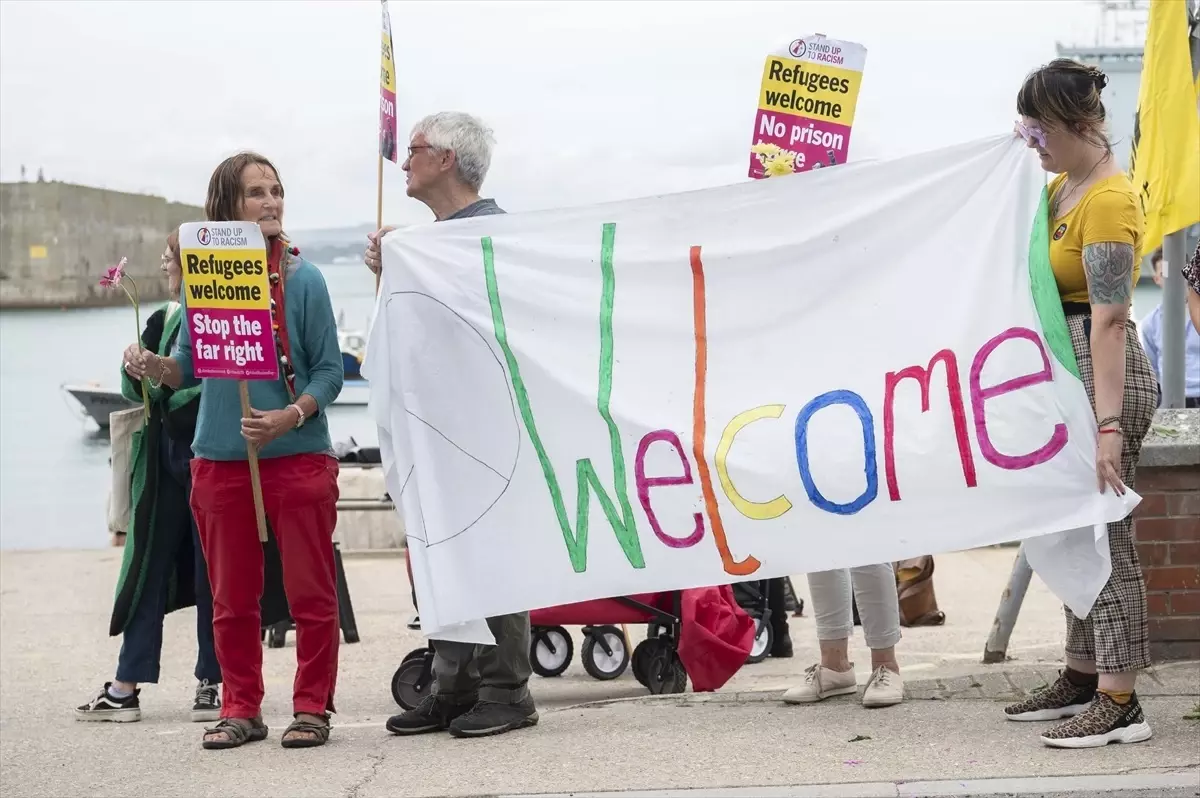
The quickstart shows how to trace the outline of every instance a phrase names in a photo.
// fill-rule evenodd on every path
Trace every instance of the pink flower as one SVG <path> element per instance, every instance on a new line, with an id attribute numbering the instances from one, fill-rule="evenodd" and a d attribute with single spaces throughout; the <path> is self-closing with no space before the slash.
<path id="1" fill-rule="evenodd" d="M 124 270 L 127 260 L 124 256 L 116 265 L 108 268 L 100 279 L 99 283 L 101 287 L 110 288 L 119 287 L 124 274 Z"/>
<path id="2" fill-rule="evenodd" d="M 103 288 L 119 288 L 126 294 L 135 309 L 135 336 L 134 340 L 140 343 L 142 330 L 140 322 L 140 305 L 136 281 L 130 276 L 126 281 L 125 267 L 128 259 L 123 256 L 117 264 L 107 269 L 99 281 L 99 285 Z M 142 377 L 141 382 L 144 412 L 144 418 L 148 421 L 150 417 L 149 388 L 146 378 Z M 122 284 L 123 280 L 127 282 L 129 287 Z"/>

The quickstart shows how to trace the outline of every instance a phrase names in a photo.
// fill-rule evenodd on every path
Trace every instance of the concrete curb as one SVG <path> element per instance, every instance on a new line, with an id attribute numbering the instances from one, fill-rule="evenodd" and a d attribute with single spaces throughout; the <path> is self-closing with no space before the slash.
<path id="1" fill-rule="evenodd" d="M 1080 776 L 1003 778 L 999 779 L 885 782 L 757 787 L 684 789 L 590 793 L 567 793 L 539 794 L 537 798 L 608 798 L 612 796 L 623 798 L 950 798 L 972 796 L 1030 796 L 1062 794 L 1093 795 L 1154 791 L 1156 796 L 1167 790 L 1184 791 L 1196 788 L 1200 774 L 1195 769 L 1171 773 Z M 517 796 L 499 796 L 496 798 L 517 798 Z"/>
<path id="2" fill-rule="evenodd" d="M 979 674 L 952 678 L 915 680 L 905 684 L 905 699 L 911 701 L 975 700 L 1004 701 L 1019 700 L 1050 685 L 1057 678 L 1058 670 L 1053 668 L 1024 667 L 1008 669 L 995 668 Z M 642 695 L 585 702 L 554 708 L 555 712 L 580 709 L 592 709 L 631 703 L 673 703 L 679 705 L 733 705 L 781 702 L 784 690 L 776 687 L 730 692 L 683 693 L 663 695 Z M 1180 661 L 1157 666 L 1143 674 L 1139 684 L 1138 694 L 1143 697 L 1184 696 L 1200 696 L 1200 661 Z"/>

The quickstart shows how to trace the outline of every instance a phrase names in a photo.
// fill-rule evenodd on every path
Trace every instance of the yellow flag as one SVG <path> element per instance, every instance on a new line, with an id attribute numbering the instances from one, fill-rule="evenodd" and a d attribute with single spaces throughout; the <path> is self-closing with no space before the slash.
<path id="1" fill-rule="evenodd" d="M 1187 4 L 1174 0 L 1151 0 L 1130 163 L 1130 177 L 1140 196 L 1146 224 L 1143 255 L 1162 245 L 1163 237 L 1200 221 L 1200 101 L 1198 97 L 1198 84 L 1194 82 L 1189 50 Z"/>

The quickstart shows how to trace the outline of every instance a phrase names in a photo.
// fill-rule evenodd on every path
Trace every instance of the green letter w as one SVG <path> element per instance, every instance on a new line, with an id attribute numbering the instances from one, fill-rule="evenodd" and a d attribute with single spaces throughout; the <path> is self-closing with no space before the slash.
<path id="1" fill-rule="evenodd" d="M 600 363 L 597 408 L 608 428 L 617 502 L 620 506 L 620 516 L 613 501 L 600 483 L 589 457 L 576 461 L 577 500 L 576 532 L 572 532 L 556 473 L 538 433 L 527 390 L 521 376 L 519 364 L 509 344 L 496 277 L 491 237 L 482 239 L 485 276 L 495 336 L 505 358 L 524 424 L 538 457 L 570 558 L 573 569 L 578 573 L 586 571 L 590 499 L 593 490 L 628 560 L 635 569 L 645 567 L 632 509 L 627 496 L 626 471 L 619 431 L 610 413 L 614 351 L 612 319 L 615 288 L 613 265 L 613 248 L 615 223 L 603 226 L 601 261 L 602 289 L 600 313 Z"/>

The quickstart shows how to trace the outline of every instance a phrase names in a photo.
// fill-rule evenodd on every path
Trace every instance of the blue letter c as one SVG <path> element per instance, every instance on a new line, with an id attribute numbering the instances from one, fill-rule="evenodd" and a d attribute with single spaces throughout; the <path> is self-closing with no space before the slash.
<path id="1" fill-rule="evenodd" d="M 801 478 L 809 499 L 814 505 L 825 511 L 841 515 L 854 515 L 876 499 L 878 488 L 878 482 L 873 417 L 867 405 L 860 395 L 850 390 L 834 390 L 816 397 L 803 407 L 797 416 L 795 424 L 796 457 Z M 866 485 L 864 492 L 851 502 L 842 504 L 829 501 L 820 493 L 811 475 L 808 453 L 807 428 L 810 420 L 816 412 L 835 404 L 845 404 L 852 408 L 860 419 L 863 434 L 864 466 Z"/>

